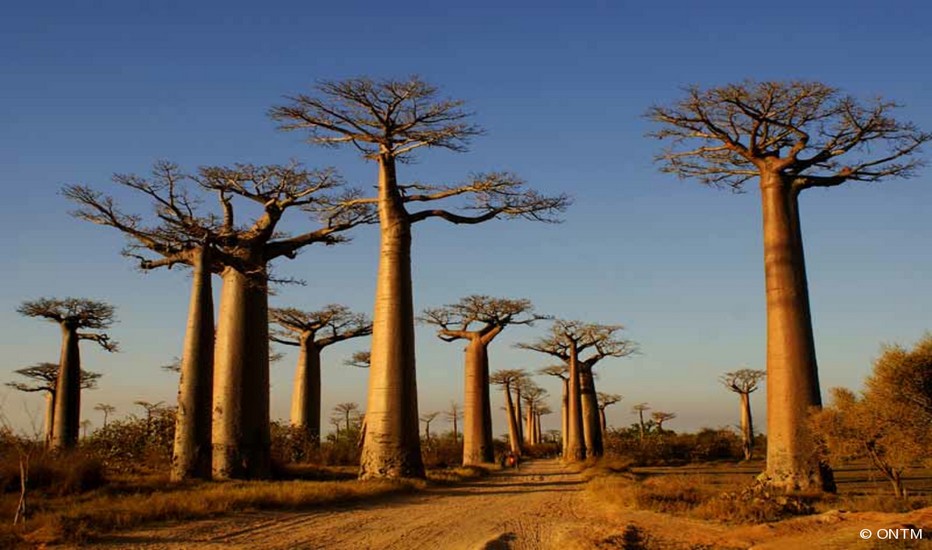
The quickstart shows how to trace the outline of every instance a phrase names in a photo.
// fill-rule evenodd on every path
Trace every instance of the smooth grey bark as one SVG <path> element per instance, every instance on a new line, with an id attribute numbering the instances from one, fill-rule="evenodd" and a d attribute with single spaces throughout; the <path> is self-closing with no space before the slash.
<path id="1" fill-rule="evenodd" d="M 48 446 L 51 444 L 54 420 L 55 400 L 55 391 L 47 391 L 45 397 L 46 402 L 44 424 L 44 437 L 45 445 Z"/>
<path id="2" fill-rule="evenodd" d="M 77 327 L 66 321 L 61 323 L 62 340 L 58 379 L 56 385 L 52 423 L 53 428 L 51 442 L 51 448 L 61 450 L 74 448 L 77 444 L 79 434 L 80 414 L 80 365 L 79 336 L 77 332 Z"/>
<path id="3" fill-rule="evenodd" d="M 599 417 L 599 405 L 591 366 L 581 362 L 579 366 L 581 408 L 583 420 L 583 430 L 587 456 L 596 457 L 603 455 L 603 446 L 601 424 Z"/>
<path id="4" fill-rule="evenodd" d="M 509 430 L 509 442 L 511 452 L 519 456 L 522 451 L 518 427 L 520 423 L 516 420 L 514 403 L 512 397 L 510 384 L 503 384 L 506 406 L 506 415 L 508 420 Z"/>
<path id="5" fill-rule="evenodd" d="M 577 462 L 586 459 L 586 452 L 583 433 L 584 428 L 582 414 L 582 404 L 580 382 L 580 372 L 576 342 L 571 340 L 570 345 L 568 381 L 568 402 L 567 413 L 568 417 L 566 451 L 564 458 L 564 462 Z"/>
<path id="6" fill-rule="evenodd" d="M 215 329 L 213 313 L 213 302 L 209 253 L 205 246 L 192 255 L 193 274 L 188 316 L 180 373 L 173 453 L 171 468 L 171 478 L 174 482 L 189 479 L 207 479 L 211 478 L 212 446 L 211 439 L 214 366 L 214 349 Z"/>
<path id="7" fill-rule="evenodd" d="M 790 490 L 803 490 L 811 488 L 835 490 L 831 470 L 820 464 L 813 436 L 808 428 L 807 418 L 811 408 L 822 406 L 821 400 L 798 208 L 798 193 L 787 180 L 776 174 L 762 176 L 760 184 L 762 201 L 767 315 L 767 370 L 768 436 L 766 477 L 769 483 Z"/>
<path id="8" fill-rule="evenodd" d="M 740 393 L 741 411 L 741 427 L 743 443 L 743 452 L 745 460 L 751 460 L 753 452 L 753 443 L 754 433 L 750 405 L 750 398 L 749 393 Z"/>
<path id="9" fill-rule="evenodd" d="M 248 275 L 229 267 L 224 269 L 215 353 L 215 362 L 213 424 L 213 476 L 217 479 L 265 479 L 271 476 L 269 398 L 269 364 L 267 282 L 265 272 Z"/>
<path id="10" fill-rule="evenodd" d="M 567 436 L 569 427 L 569 407 L 568 403 L 569 397 L 569 378 L 561 378 L 562 384 L 561 415 L 561 456 L 567 456 L 568 442 Z"/>
<path id="11" fill-rule="evenodd" d="M 314 343 L 314 334 L 309 332 L 300 336 L 298 361 L 295 373 L 291 407 L 291 425 L 304 430 L 314 447 L 319 447 L 321 430 L 321 349 Z"/>
<path id="12" fill-rule="evenodd" d="M 425 474 L 420 448 L 415 356 L 414 316 L 411 271 L 411 223 L 404 208 L 396 178 L 394 156 L 382 153 L 379 157 L 379 179 L 378 206 L 381 235 L 379 266 L 373 320 L 373 333 L 365 432 L 360 463 L 360 478 L 403 477 L 423 478 Z"/>
<path id="13" fill-rule="evenodd" d="M 463 412 L 463 465 L 472 465 L 494 463 L 494 452 L 491 417 L 491 402 L 489 390 L 489 371 L 487 343 L 478 335 L 470 339 L 465 355 L 465 394 Z"/>

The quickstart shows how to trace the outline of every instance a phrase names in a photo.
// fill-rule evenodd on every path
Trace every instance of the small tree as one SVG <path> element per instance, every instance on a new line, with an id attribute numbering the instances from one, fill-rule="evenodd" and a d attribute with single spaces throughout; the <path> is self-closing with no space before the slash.
<path id="1" fill-rule="evenodd" d="M 19 382 L 10 382 L 5 384 L 16 390 L 29 393 L 36 392 L 41 392 L 45 393 L 46 406 L 44 416 L 44 438 L 47 445 L 51 442 L 55 400 L 55 394 L 59 370 L 59 365 L 52 363 L 39 363 L 30 367 L 16 370 L 13 372 L 36 382 L 31 384 Z M 102 375 L 98 373 L 87 371 L 81 368 L 80 377 L 80 389 L 97 389 L 97 381 Z"/>
<path id="2" fill-rule="evenodd" d="M 534 312 L 534 308 L 529 300 L 498 298 L 482 295 L 472 295 L 461 299 L 458 303 L 424 311 L 421 321 L 437 326 L 439 338 L 447 342 L 466 340 L 465 361 L 464 438 L 463 464 L 468 465 L 494 462 L 494 452 L 492 435 L 491 402 L 489 392 L 489 371 L 488 346 L 508 325 L 532 325 L 534 321 L 547 318 Z"/>
<path id="3" fill-rule="evenodd" d="M 775 486 L 789 490 L 817 487 L 834 492 L 833 476 L 828 468 L 813 462 L 818 456 L 805 419 L 811 407 L 821 407 L 821 401 L 798 203 L 799 194 L 809 189 L 833 187 L 852 181 L 874 182 L 897 177 L 911 177 L 923 163 L 916 156 L 922 144 L 932 140 L 932 134 L 920 131 L 914 124 L 897 120 L 891 114 L 899 105 L 880 99 L 863 103 L 820 82 L 746 82 L 702 90 L 694 86 L 686 89 L 686 97 L 671 106 L 651 108 L 646 115 L 662 126 L 653 136 L 671 141 L 672 146 L 658 156 L 664 171 L 714 186 L 742 190 L 746 183 L 757 178 L 761 192 L 767 308 L 767 363 L 768 435 L 766 480 Z"/>
<path id="4" fill-rule="evenodd" d="M 429 413 L 421 414 L 420 419 L 425 425 L 425 441 L 429 446 L 431 438 L 430 433 L 430 425 L 433 420 L 435 420 L 440 413 L 438 412 L 433 412 Z"/>
<path id="5" fill-rule="evenodd" d="M 272 342 L 299 347 L 299 356 L 294 378 L 291 408 L 291 425 L 303 430 L 315 445 L 320 442 L 321 390 L 321 350 L 338 342 L 371 334 L 372 324 L 365 315 L 352 313 L 346 306 L 331 304 L 318 311 L 303 311 L 292 308 L 274 308 L 269 311 L 270 322 L 281 328 L 270 332 Z"/>
<path id="6" fill-rule="evenodd" d="M 103 423 L 103 428 L 107 427 L 109 415 L 116 411 L 116 407 L 105 403 L 98 403 L 94 408 L 94 410 L 100 411 L 104 414 Z"/>
<path id="7" fill-rule="evenodd" d="M 543 368 L 538 371 L 541 374 L 555 377 L 560 379 L 562 388 L 561 395 L 561 455 L 566 457 L 567 451 L 567 436 L 569 417 L 569 408 L 568 404 L 569 398 L 569 382 L 568 367 L 566 363 L 558 365 L 553 365 Z"/>
<path id="8" fill-rule="evenodd" d="M 600 421 L 603 434 L 607 431 L 607 423 L 605 409 L 621 401 L 623 397 L 617 394 L 610 394 L 599 392 L 598 397 L 600 417 Z"/>
<path id="9" fill-rule="evenodd" d="M 898 346 L 886 346 L 877 361 L 861 398 L 845 388 L 833 388 L 830 406 L 812 416 L 812 424 L 816 433 L 820 435 L 831 457 L 837 461 L 868 458 L 873 466 L 889 480 L 897 497 L 903 497 L 907 494 L 901 477 L 907 469 L 924 461 L 930 462 L 928 441 L 932 440 L 932 335 L 927 335 L 911 350 Z"/>
<path id="10" fill-rule="evenodd" d="M 467 121 L 471 114 L 461 108 L 464 102 L 438 98 L 438 89 L 415 77 L 403 80 L 358 78 L 318 83 L 314 94 L 289 97 L 289 104 L 273 108 L 270 115 L 280 123 L 283 130 L 308 132 L 313 143 L 332 146 L 352 145 L 378 166 L 378 191 L 375 197 L 359 198 L 360 202 L 378 206 L 381 241 L 375 307 L 366 430 L 360 466 L 360 477 L 425 477 L 419 441 L 414 335 L 415 321 L 411 273 L 411 246 L 414 223 L 436 218 L 456 224 L 477 224 L 497 218 L 522 218 L 540 221 L 554 221 L 552 216 L 563 211 L 570 201 L 565 195 L 546 197 L 528 188 L 521 179 L 510 173 L 479 174 L 465 184 L 449 186 L 399 183 L 396 171 L 398 163 L 410 160 L 419 149 L 428 148 L 464 151 L 471 137 L 481 134 L 481 130 Z M 455 209 L 431 207 L 411 211 L 410 206 L 457 198 L 469 200 Z"/>
<path id="11" fill-rule="evenodd" d="M 451 422 L 454 444 L 458 443 L 458 420 L 463 416 L 458 404 L 454 401 L 451 401 L 449 409 L 444 412 L 444 417 Z"/>
<path id="12" fill-rule="evenodd" d="M 676 418 L 676 413 L 672 413 L 661 411 L 655 411 L 651 413 L 651 417 L 657 427 L 657 432 L 661 435 L 663 432 L 663 423 Z"/>
<path id="13" fill-rule="evenodd" d="M 647 430 L 647 425 L 645 424 L 644 415 L 645 411 L 652 409 L 647 403 L 640 403 L 632 406 L 631 410 L 633 414 L 637 414 L 639 420 L 638 422 L 639 438 L 642 441 Z"/>
<path id="14" fill-rule="evenodd" d="M 334 408 L 335 417 L 336 416 L 342 419 L 347 433 L 349 433 L 352 427 L 352 420 L 354 416 L 359 414 L 359 405 L 354 402 L 344 402 L 337 404 Z"/>
<path id="15" fill-rule="evenodd" d="M 764 370 L 742 369 L 737 371 L 725 373 L 719 380 L 727 389 L 738 394 L 740 398 L 741 408 L 741 430 L 742 434 L 744 459 L 749 461 L 752 457 L 754 433 L 750 402 L 750 394 L 758 389 L 759 381 L 767 374 Z"/>
<path id="16" fill-rule="evenodd" d="M 51 447 L 55 449 L 69 449 L 76 446 L 80 427 L 80 406 L 81 374 L 79 342 L 83 340 L 93 341 L 109 352 L 117 352 L 117 346 L 103 330 L 109 328 L 115 320 L 113 307 L 105 302 L 76 298 L 57 299 L 53 298 L 42 298 L 34 301 L 23 302 L 17 311 L 24 316 L 42 318 L 59 325 L 62 334 L 61 355 L 56 383 L 52 421 Z"/>

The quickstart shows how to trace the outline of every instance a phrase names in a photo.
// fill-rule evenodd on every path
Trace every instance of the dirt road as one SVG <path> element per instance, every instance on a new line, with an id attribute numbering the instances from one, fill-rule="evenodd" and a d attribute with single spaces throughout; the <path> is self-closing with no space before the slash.
<path id="1" fill-rule="evenodd" d="M 695 550 L 748 548 L 778 550 L 789 548 L 826 549 L 879 548 L 859 539 L 858 532 L 864 528 L 923 528 L 925 537 L 932 533 L 932 507 L 907 514 L 833 512 L 797 518 L 775 524 L 732 526 L 599 503 L 587 492 L 581 475 L 566 471 L 558 461 L 536 461 L 525 464 L 519 471 L 503 471 L 487 478 L 454 486 L 435 487 L 410 495 L 402 495 L 374 502 L 312 512 L 261 512 L 237 514 L 211 520 L 195 521 L 112 535 L 94 544 L 95 548 L 159 550 L 164 549 L 393 549 L 397 550 L 516 549 L 560 549 Z M 925 548 L 929 540 L 915 541 L 903 548 Z"/>

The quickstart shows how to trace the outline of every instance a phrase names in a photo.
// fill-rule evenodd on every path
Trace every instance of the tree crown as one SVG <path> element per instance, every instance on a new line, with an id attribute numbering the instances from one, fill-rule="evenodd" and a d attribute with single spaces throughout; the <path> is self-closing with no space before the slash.
<path id="1" fill-rule="evenodd" d="M 544 337 L 533 343 L 519 343 L 515 347 L 547 354 L 569 362 L 574 347 L 582 367 L 590 368 L 606 357 L 623 357 L 638 353 L 638 347 L 634 341 L 621 338 L 616 334 L 625 328 L 621 325 L 605 325 L 558 319 L 552 325 L 549 336 Z M 584 358 L 580 357 L 587 349 L 590 353 Z"/>
<path id="2" fill-rule="evenodd" d="M 471 295 L 461 299 L 458 303 L 424 310 L 419 321 L 438 326 L 438 337 L 443 340 L 449 342 L 459 339 L 468 339 L 474 337 L 487 337 L 492 338 L 509 325 L 532 325 L 535 321 L 550 318 L 534 312 L 534 307 L 528 299 L 517 299 L 495 298 L 484 295 Z"/>
<path id="3" fill-rule="evenodd" d="M 719 377 L 719 381 L 730 391 L 741 394 L 748 394 L 757 390 L 760 380 L 766 376 L 766 371 L 750 369 L 740 369 L 740 370 L 726 373 Z"/>
<path id="4" fill-rule="evenodd" d="M 372 324 L 366 315 L 352 312 L 348 307 L 337 304 L 330 304 L 319 310 L 313 311 L 304 311 L 294 308 L 269 308 L 269 321 L 279 326 L 282 330 L 273 330 L 270 335 L 271 340 L 286 345 L 300 345 L 303 337 L 312 338 L 315 345 L 320 348 L 345 340 L 372 334 Z"/>
<path id="5" fill-rule="evenodd" d="M 23 392 L 44 392 L 55 393 L 59 371 L 59 364 L 46 362 L 37 364 L 17 370 L 13 372 L 36 382 L 32 384 L 13 382 L 6 383 L 7 386 Z M 96 389 L 98 381 L 102 376 L 102 374 L 81 369 L 79 376 L 81 389 Z"/>

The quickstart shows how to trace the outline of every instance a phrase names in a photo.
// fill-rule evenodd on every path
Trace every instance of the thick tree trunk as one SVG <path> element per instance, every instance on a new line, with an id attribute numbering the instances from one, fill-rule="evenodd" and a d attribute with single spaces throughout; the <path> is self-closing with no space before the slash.
<path id="1" fill-rule="evenodd" d="M 171 470 L 171 480 L 177 481 L 195 478 L 206 479 L 211 478 L 211 433 L 214 363 L 214 342 L 215 334 L 211 274 L 207 248 L 201 248 L 194 257 L 192 283 L 179 384 L 174 443 Z"/>
<path id="2" fill-rule="evenodd" d="M 44 425 L 44 439 L 46 447 L 50 446 L 52 438 L 54 417 L 55 399 L 55 391 L 47 391 L 45 397 L 46 403 Z"/>
<path id="3" fill-rule="evenodd" d="M 411 270 L 411 226 L 397 187 L 394 158 L 384 154 L 379 158 L 379 215 L 381 235 L 379 266 L 373 320 L 373 330 L 367 406 L 367 425 L 360 462 L 360 479 L 410 477 L 423 478 L 425 474 L 420 449 L 415 356 L 414 317 Z"/>
<path id="4" fill-rule="evenodd" d="M 526 444 L 531 445 L 536 444 L 535 440 L 534 429 L 535 423 L 534 416 L 534 408 L 528 405 L 526 408 L 526 415 L 525 420 L 526 424 L 525 431 L 525 440 Z"/>
<path id="5" fill-rule="evenodd" d="M 776 174 L 761 176 L 767 314 L 767 429 L 768 436 L 766 482 L 789 491 L 819 488 L 835 490 L 830 470 L 819 462 L 814 438 L 807 427 L 807 416 L 812 407 L 821 407 L 821 401 L 798 209 L 797 194 L 783 178 Z"/>
<path id="6" fill-rule="evenodd" d="M 477 337 L 470 340 L 465 353 L 465 392 L 463 414 L 464 419 L 463 434 L 463 465 L 489 464 L 494 462 L 494 450 L 492 437 L 487 344 Z M 454 417 L 454 434 L 456 430 L 456 421 Z"/>
<path id="7" fill-rule="evenodd" d="M 535 444 L 540 444 L 542 441 L 542 429 L 541 414 L 537 413 L 535 420 Z"/>
<path id="8" fill-rule="evenodd" d="M 561 422 L 561 440 L 562 445 L 561 450 L 561 456 L 566 458 L 568 449 L 569 410 L 568 399 L 569 401 L 569 379 L 562 379 Z"/>
<path id="9" fill-rule="evenodd" d="M 520 386 L 516 384 L 514 391 L 515 394 L 514 399 L 515 410 L 514 411 L 517 428 L 517 433 L 519 445 L 522 445 L 525 440 L 523 421 L 524 421 L 523 415 L 521 393 Z"/>
<path id="10" fill-rule="evenodd" d="M 599 417 L 598 401 L 591 366 L 585 365 L 580 365 L 579 369 L 584 438 L 586 447 L 587 456 L 592 457 L 602 456 L 603 452 L 601 425 Z"/>
<path id="11" fill-rule="evenodd" d="M 521 453 L 521 448 L 518 428 L 519 424 L 516 419 L 515 414 L 515 410 L 510 387 L 509 385 L 505 385 L 504 390 L 506 405 L 506 414 L 508 419 L 509 435 L 509 442 L 511 452 L 517 455 Z"/>
<path id="12" fill-rule="evenodd" d="M 607 424 L 605 408 L 599 408 L 599 417 L 601 430 L 604 436 L 607 430 Z"/>
<path id="13" fill-rule="evenodd" d="M 79 337 L 76 328 L 62 322 L 61 326 L 62 336 L 62 344 L 58 375 L 55 394 L 51 447 L 58 450 L 74 448 L 78 442 L 80 418 L 80 368 Z"/>
<path id="14" fill-rule="evenodd" d="M 313 341 L 313 334 L 308 333 L 301 336 L 298 360 L 294 379 L 291 406 L 291 425 L 303 430 L 315 448 L 319 447 L 321 426 L 321 373 L 320 350 Z"/>
<path id="15" fill-rule="evenodd" d="M 751 460 L 753 452 L 753 441 L 754 435 L 750 404 L 750 393 L 740 393 L 741 407 L 741 426 L 743 442 L 743 451 L 745 460 Z"/>
<path id="16" fill-rule="evenodd" d="M 218 479 L 261 479 L 270 477 L 269 363 L 267 285 L 264 272 L 250 276 L 228 267 L 224 272 L 215 354 L 215 365 L 213 423 L 213 476 Z"/>
<path id="17" fill-rule="evenodd" d="M 568 403 L 567 447 L 564 457 L 565 462 L 576 462 L 584 460 L 586 456 L 583 432 L 582 404 L 580 390 L 580 377 L 577 353 L 575 345 L 571 345 L 569 366 Z"/>

